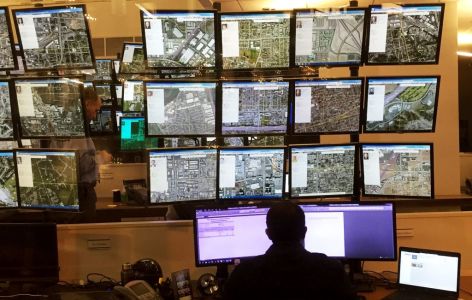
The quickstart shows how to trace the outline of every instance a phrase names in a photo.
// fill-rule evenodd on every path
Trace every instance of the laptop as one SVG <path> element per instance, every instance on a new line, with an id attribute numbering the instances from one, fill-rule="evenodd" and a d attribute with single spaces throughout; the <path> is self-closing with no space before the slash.
<path id="1" fill-rule="evenodd" d="M 392 294 L 382 299 L 385 300 L 441 300 L 452 299 L 457 300 L 459 295 L 460 261 L 460 253 L 414 248 L 400 247 L 399 253 L 398 274 L 398 290 Z"/>

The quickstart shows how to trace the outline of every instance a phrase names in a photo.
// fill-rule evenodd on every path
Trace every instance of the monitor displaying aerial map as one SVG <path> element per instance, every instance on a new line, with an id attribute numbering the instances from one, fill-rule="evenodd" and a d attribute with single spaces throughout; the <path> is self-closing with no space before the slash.
<path id="1" fill-rule="evenodd" d="M 17 190 L 17 184 L 13 151 L 0 151 L 0 208 L 9 207 L 18 207 Z"/>
<path id="2" fill-rule="evenodd" d="M 145 73 L 146 70 L 145 65 L 143 44 L 139 43 L 124 43 L 122 57 L 119 66 L 119 74 L 130 74 Z"/>
<path id="3" fill-rule="evenodd" d="M 139 80 L 128 80 L 124 81 L 122 91 L 123 92 L 122 101 L 123 106 L 122 108 L 123 112 L 140 112 L 144 111 L 144 85 L 143 81 Z"/>
<path id="4" fill-rule="evenodd" d="M 147 66 L 151 68 L 200 68 L 215 67 L 215 11 L 158 11 L 150 13 L 145 13 L 141 10 L 141 16 Z"/>
<path id="5" fill-rule="evenodd" d="M 95 68 L 96 73 L 94 74 L 93 79 L 95 81 L 110 81 L 114 78 L 112 77 L 113 73 L 113 64 L 111 59 L 96 59 L 96 70 Z"/>
<path id="6" fill-rule="evenodd" d="M 22 138 L 70 137 L 81 137 L 85 136 L 85 130 L 82 100 L 82 82 L 74 79 L 60 78 L 39 78 L 37 79 L 18 79 L 14 80 L 17 104 L 20 120 L 20 134 Z"/>
<path id="7" fill-rule="evenodd" d="M 257 13 L 224 13 L 220 14 L 221 22 L 223 69 L 244 69 L 277 68 L 289 68 L 290 30 L 290 12 L 259 12 Z"/>
<path id="8" fill-rule="evenodd" d="M 54 7 L 46 7 L 27 9 L 13 10 L 17 31 L 24 56 L 27 70 L 74 69 L 94 69 L 94 57 L 92 52 L 90 35 L 87 21 L 85 15 L 85 5 L 72 5 L 74 6 Z"/>
<path id="9" fill-rule="evenodd" d="M 328 10 L 324 11 L 312 10 L 297 10 L 295 13 L 295 65 L 299 66 L 320 65 L 361 65 L 362 57 L 364 31 L 365 9 L 345 9 L 343 10 Z"/>
<path id="10" fill-rule="evenodd" d="M 366 111 L 365 132 L 433 132 L 435 128 L 439 91 L 440 76 L 429 76 L 425 77 L 401 77 L 367 78 L 366 97 Z"/>
<path id="11" fill-rule="evenodd" d="M 7 81 L 0 81 L 0 140 L 10 140 L 15 138 L 14 131 L 14 127 L 12 113 L 10 91 L 10 83 Z"/>
<path id="12" fill-rule="evenodd" d="M 15 69 L 15 60 L 16 58 L 14 54 L 14 46 L 12 42 L 13 41 L 13 37 L 10 25 L 10 21 L 8 8 L 4 7 L 0 7 L 0 70 L 10 70 Z"/>
<path id="13" fill-rule="evenodd" d="M 367 64 L 438 64 L 441 41 L 441 33 L 443 20 L 444 4 L 438 3 L 439 4 L 407 5 L 394 5 L 370 6 L 369 34 L 367 45 Z"/>

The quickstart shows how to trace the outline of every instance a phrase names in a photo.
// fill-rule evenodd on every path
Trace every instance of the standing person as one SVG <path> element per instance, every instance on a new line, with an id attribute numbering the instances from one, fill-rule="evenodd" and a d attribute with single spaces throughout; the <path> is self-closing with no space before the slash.
<path id="1" fill-rule="evenodd" d="M 319 253 L 311 253 L 304 249 L 304 240 L 307 229 L 305 225 L 305 218 L 303 210 L 297 204 L 285 203 L 272 206 L 268 212 L 266 219 L 267 228 L 266 233 L 268 237 L 273 243 L 265 254 L 243 262 L 234 269 L 223 290 L 224 299 L 278 299 L 297 300 L 301 299 L 344 300 L 358 299 L 352 288 L 341 264 L 336 260 Z"/>

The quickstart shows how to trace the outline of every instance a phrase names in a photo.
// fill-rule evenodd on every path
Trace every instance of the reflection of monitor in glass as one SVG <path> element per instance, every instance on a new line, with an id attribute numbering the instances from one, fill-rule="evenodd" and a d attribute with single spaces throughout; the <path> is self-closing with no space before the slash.
<path id="1" fill-rule="evenodd" d="M 15 127 L 13 123 L 12 108 L 11 104 L 10 89 L 10 85 L 9 81 L 0 81 L 0 140 L 10 140 L 15 138 Z"/>
<path id="2" fill-rule="evenodd" d="M 434 198 L 434 187 L 433 148 L 433 144 L 364 144 L 360 146 L 362 150 L 361 156 L 363 175 L 363 194 L 367 196 L 389 196 L 415 198 Z"/>
<path id="3" fill-rule="evenodd" d="M 444 7 L 443 3 L 435 4 L 412 4 L 384 6 L 370 6 L 370 18 L 368 27 L 367 56 L 366 64 L 437 64 L 439 59 Z"/>
<path id="4" fill-rule="evenodd" d="M 15 169 L 14 159 L 12 151 L 0 151 L 0 208 L 7 207 L 18 207 L 17 192 L 17 183 Z"/>
<path id="5" fill-rule="evenodd" d="M 359 132 L 360 126 L 360 117 L 363 83 L 363 79 L 357 78 L 352 79 L 303 80 L 295 81 L 295 90 L 294 123 L 293 130 L 295 134 L 332 133 L 330 134 L 343 133 L 352 133 Z"/>
<path id="6" fill-rule="evenodd" d="M 206 136 L 215 134 L 215 106 L 216 82 L 146 82 L 146 101 L 147 125 L 148 135 L 157 136 L 183 136 L 187 135 L 196 136 Z"/>
<path id="7" fill-rule="evenodd" d="M 142 30 L 144 39 L 145 52 L 147 61 L 147 66 L 151 68 L 190 68 L 215 67 L 215 11 L 167 11 L 145 12 L 141 11 Z"/>
<path id="8" fill-rule="evenodd" d="M 396 235 L 395 212 L 394 206 L 390 203 L 374 204 L 347 204 L 343 203 L 333 204 L 322 203 L 301 205 L 305 213 L 305 221 L 307 228 L 305 239 L 305 249 L 311 252 L 323 253 L 331 257 L 358 260 L 396 260 Z M 237 260 L 264 254 L 272 244 L 265 233 L 266 225 L 266 217 L 269 207 L 241 207 L 203 206 L 196 209 L 194 220 L 194 234 L 196 266 L 207 266 L 221 264 L 230 264 Z"/>
<path id="9" fill-rule="evenodd" d="M 296 146 L 290 147 L 290 177 L 289 184 L 291 197 L 315 197 L 338 196 L 349 196 L 354 194 L 355 179 L 356 173 L 356 147 L 353 145 L 309 145 L 305 146 Z"/>
<path id="10" fill-rule="evenodd" d="M 123 48 L 122 56 L 119 68 L 120 68 L 118 73 L 122 74 L 137 73 L 145 73 L 145 66 L 143 45 L 140 43 L 124 43 Z"/>
<path id="11" fill-rule="evenodd" d="M 104 81 L 108 81 L 112 80 L 113 69 L 112 60 L 110 59 L 96 59 L 96 73 L 93 78 L 93 80 Z"/>
<path id="12" fill-rule="evenodd" d="M 137 80 L 128 80 L 123 83 L 123 89 L 122 87 L 123 94 L 122 98 L 123 106 L 122 108 L 123 112 L 140 112 L 144 111 L 144 85 L 143 81 Z"/>
<path id="13" fill-rule="evenodd" d="M 19 131 L 22 138 L 68 137 L 83 137 L 85 133 L 84 119 L 82 101 L 82 82 L 73 79 L 61 78 L 39 78 L 37 79 L 27 79 L 23 80 L 17 79 L 14 81 L 15 85 L 16 97 L 21 126 Z"/>
<path id="14" fill-rule="evenodd" d="M 288 103 L 289 95 L 289 82 L 262 82 L 240 81 L 238 82 L 222 82 L 222 135 L 229 135 L 282 134 L 287 132 Z"/>
<path id="15" fill-rule="evenodd" d="M 221 23 L 222 47 L 223 69 L 244 69 L 267 68 L 289 68 L 290 30 L 290 12 L 280 12 L 273 11 L 269 12 L 243 13 L 220 13 Z"/>
<path id="16" fill-rule="evenodd" d="M 111 86 L 114 86 L 115 90 L 116 104 L 118 107 L 122 107 L 123 88 L 122 84 L 116 83 Z"/>
<path id="17" fill-rule="evenodd" d="M 440 76 L 427 76 L 425 77 L 401 77 L 367 78 L 366 92 L 366 111 L 365 132 L 434 132 L 439 92 Z"/>
<path id="18" fill-rule="evenodd" d="M 78 157 L 75 150 L 30 149 L 18 149 L 15 154 L 18 178 L 18 188 L 21 207 L 43 208 L 54 209 L 79 209 L 79 205 L 78 180 L 79 176 L 78 163 Z"/>
<path id="19" fill-rule="evenodd" d="M 96 118 L 93 120 L 91 120 L 89 125 L 90 133 L 96 135 L 109 134 L 113 134 L 115 126 L 115 117 L 114 110 L 109 107 L 102 107 L 96 114 Z"/>
<path id="20" fill-rule="evenodd" d="M 5 223 L 0 225 L 0 235 L 2 238 L 2 247 L 0 247 L 0 282 L 21 283 L 41 283 L 56 284 L 59 280 L 59 271 L 58 248 L 56 224 L 48 223 Z M 24 299 L 29 296 L 23 296 Z"/>
<path id="21" fill-rule="evenodd" d="M 86 10 L 85 5 L 71 5 L 59 7 L 44 7 L 27 9 L 13 10 L 16 26 L 27 70 L 70 69 L 94 69 L 94 57 L 91 46 L 91 41 L 86 16 Z"/>
<path id="22" fill-rule="evenodd" d="M 108 83 L 96 83 L 98 82 L 94 83 L 94 88 L 98 97 L 101 99 L 102 106 L 111 106 L 113 105 L 113 101 L 114 95 L 112 89 L 112 85 Z"/>
<path id="23" fill-rule="evenodd" d="M 259 147 L 250 147 L 246 148 L 224 148 L 219 151 L 219 198 L 224 199 L 281 199 L 283 195 L 285 166 L 284 162 L 285 156 L 285 148 Z"/>
<path id="24" fill-rule="evenodd" d="M 145 137 L 145 122 L 144 117 L 128 117 L 122 116 L 120 119 L 120 124 L 121 150 L 127 151 L 131 151 L 142 150 L 150 148 L 155 148 L 158 146 L 158 142 L 157 138 L 149 138 Z"/>
<path id="25" fill-rule="evenodd" d="M 299 66 L 304 65 L 360 65 L 362 56 L 364 31 L 364 25 L 365 9 L 352 8 L 354 9 L 332 10 L 321 11 L 315 10 L 297 10 L 295 13 L 295 65 Z"/>
<path id="26" fill-rule="evenodd" d="M 172 149 L 152 150 L 149 153 L 149 163 L 150 203 L 165 203 L 181 201 L 212 200 L 216 198 L 217 153 L 216 149 L 196 148 L 176 148 Z"/>
<path id="27" fill-rule="evenodd" d="M 0 40 L 2 41 L 0 44 L 0 70 L 12 70 L 16 68 L 15 59 L 15 51 L 13 41 L 13 37 L 9 15 L 8 7 L 0 7 Z"/>

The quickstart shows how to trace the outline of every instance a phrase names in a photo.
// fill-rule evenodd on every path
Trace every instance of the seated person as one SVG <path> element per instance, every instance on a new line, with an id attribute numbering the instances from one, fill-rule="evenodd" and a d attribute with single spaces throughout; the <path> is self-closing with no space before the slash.
<path id="1" fill-rule="evenodd" d="M 266 220 L 267 227 L 266 234 L 273 243 L 265 254 L 242 262 L 235 268 L 224 287 L 223 293 L 224 299 L 311 299 L 344 300 L 357 299 L 356 295 L 340 262 L 319 253 L 310 253 L 304 249 L 304 240 L 307 229 L 305 225 L 305 218 L 303 210 L 297 204 L 287 203 L 274 205 L 268 212 Z"/>

